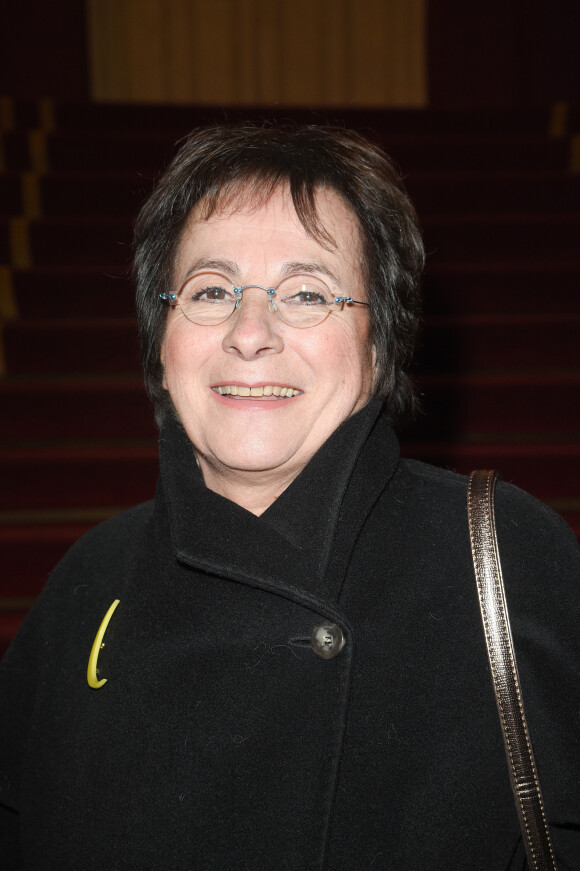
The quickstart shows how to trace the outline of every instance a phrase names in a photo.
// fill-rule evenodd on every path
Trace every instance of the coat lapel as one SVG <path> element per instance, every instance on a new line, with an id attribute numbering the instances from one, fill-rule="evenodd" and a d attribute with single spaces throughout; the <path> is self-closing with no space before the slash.
<path id="1" fill-rule="evenodd" d="M 321 448 L 301 473 L 262 516 L 258 517 L 207 488 L 196 462 L 192 445 L 180 424 L 175 419 L 167 420 L 160 437 L 161 485 L 157 498 L 165 501 L 170 524 L 172 546 L 178 562 L 207 573 L 279 592 L 301 600 L 305 597 L 335 601 L 339 593 L 349 554 L 368 509 L 383 490 L 398 462 L 398 443 L 381 412 L 381 401 L 374 401 L 343 423 Z"/>

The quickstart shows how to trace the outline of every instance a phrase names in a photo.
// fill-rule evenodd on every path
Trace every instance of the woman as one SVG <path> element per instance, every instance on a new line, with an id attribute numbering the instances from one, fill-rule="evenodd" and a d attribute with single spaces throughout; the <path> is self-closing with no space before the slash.
<path id="1" fill-rule="evenodd" d="M 58 566 L 4 662 L 1 700 L 10 715 L 0 753 L 2 813 L 14 855 L 11 866 L 32 869 L 398 869 L 522 869 L 525 865 L 481 630 L 465 514 L 466 482 L 461 476 L 401 459 L 392 426 L 414 411 L 408 371 L 416 333 L 423 250 L 414 212 L 386 155 L 354 134 L 331 129 L 236 128 L 200 130 L 186 142 L 141 213 L 136 230 L 137 299 L 146 381 L 160 427 L 160 479 L 155 499 L 100 526 L 83 538 Z M 572 754 L 578 724 L 573 671 L 574 589 L 579 557 L 573 535 L 551 511 L 511 486 L 499 485 L 498 530 L 526 705 L 558 859 L 568 869 L 578 860 L 578 778 Z"/>

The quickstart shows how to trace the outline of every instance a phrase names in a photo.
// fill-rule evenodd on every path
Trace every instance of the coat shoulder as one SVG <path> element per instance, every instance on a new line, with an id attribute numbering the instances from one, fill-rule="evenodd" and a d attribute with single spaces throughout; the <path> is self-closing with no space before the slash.
<path id="1" fill-rule="evenodd" d="M 116 598 L 119 587 L 130 574 L 138 553 L 142 550 L 152 523 L 154 504 L 153 500 L 127 510 L 98 524 L 76 541 L 52 571 L 32 610 L 44 610 L 52 604 L 65 601 L 71 596 L 76 600 L 92 598 L 92 591 L 98 591 L 98 599 Z"/>
<path id="2" fill-rule="evenodd" d="M 91 529 L 75 542 L 56 567 L 55 572 L 64 569 L 73 564 L 86 563 L 99 566 L 115 564 L 122 561 L 133 543 L 139 540 L 152 520 L 155 501 L 151 500 L 131 508 L 100 523 Z"/>
<path id="3" fill-rule="evenodd" d="M 561 516 L 534 496 L 500 477 L 497 484 L 495 500 L 496 518 L 498 529 L 511 527 L 516 533 L 516 538 L 533 532 L 533 535 L 554 536 L 573 550 L 578 550 L 578 543 L 572 530 Z M 461 513 L 466 513 L 466 505 L 468 476 L 412 459 L 403 459 L 400 464 L 400 482 L 404 488 L 411 488 L 416 496 L 432 500 L 434 506 L 445 506 L 448 510 L 454 505 L 461 509 Z"/>

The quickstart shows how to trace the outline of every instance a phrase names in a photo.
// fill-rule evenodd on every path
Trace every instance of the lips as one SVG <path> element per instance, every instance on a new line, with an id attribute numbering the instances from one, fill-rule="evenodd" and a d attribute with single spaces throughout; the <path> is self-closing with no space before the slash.
<path id="1" fill-rule="evenodd" d="M 276 384 L 252 387 L 233 384 L 215 385 L 212 389 L 221 395 L 236 396 L 243 398 L 253 397 L 257 398 L 264 397 L 288 398 L 302 393 L 299 389 L 288 386 L 274 385 Z"/>

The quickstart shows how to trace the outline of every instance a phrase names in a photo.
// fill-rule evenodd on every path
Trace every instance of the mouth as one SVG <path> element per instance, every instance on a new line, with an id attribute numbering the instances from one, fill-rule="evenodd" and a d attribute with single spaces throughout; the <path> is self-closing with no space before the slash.
<path id="1" fill-rule="evenodd" d="M 231 396 L 243 398 L 264 398 L 268 399 L 288 398 L 299 395 L 302 391 L 294 387 L 271 384 L 252 387 L 233 384 L 222 384 L 211 387 L 215 392 L 223 396 Z"/>

